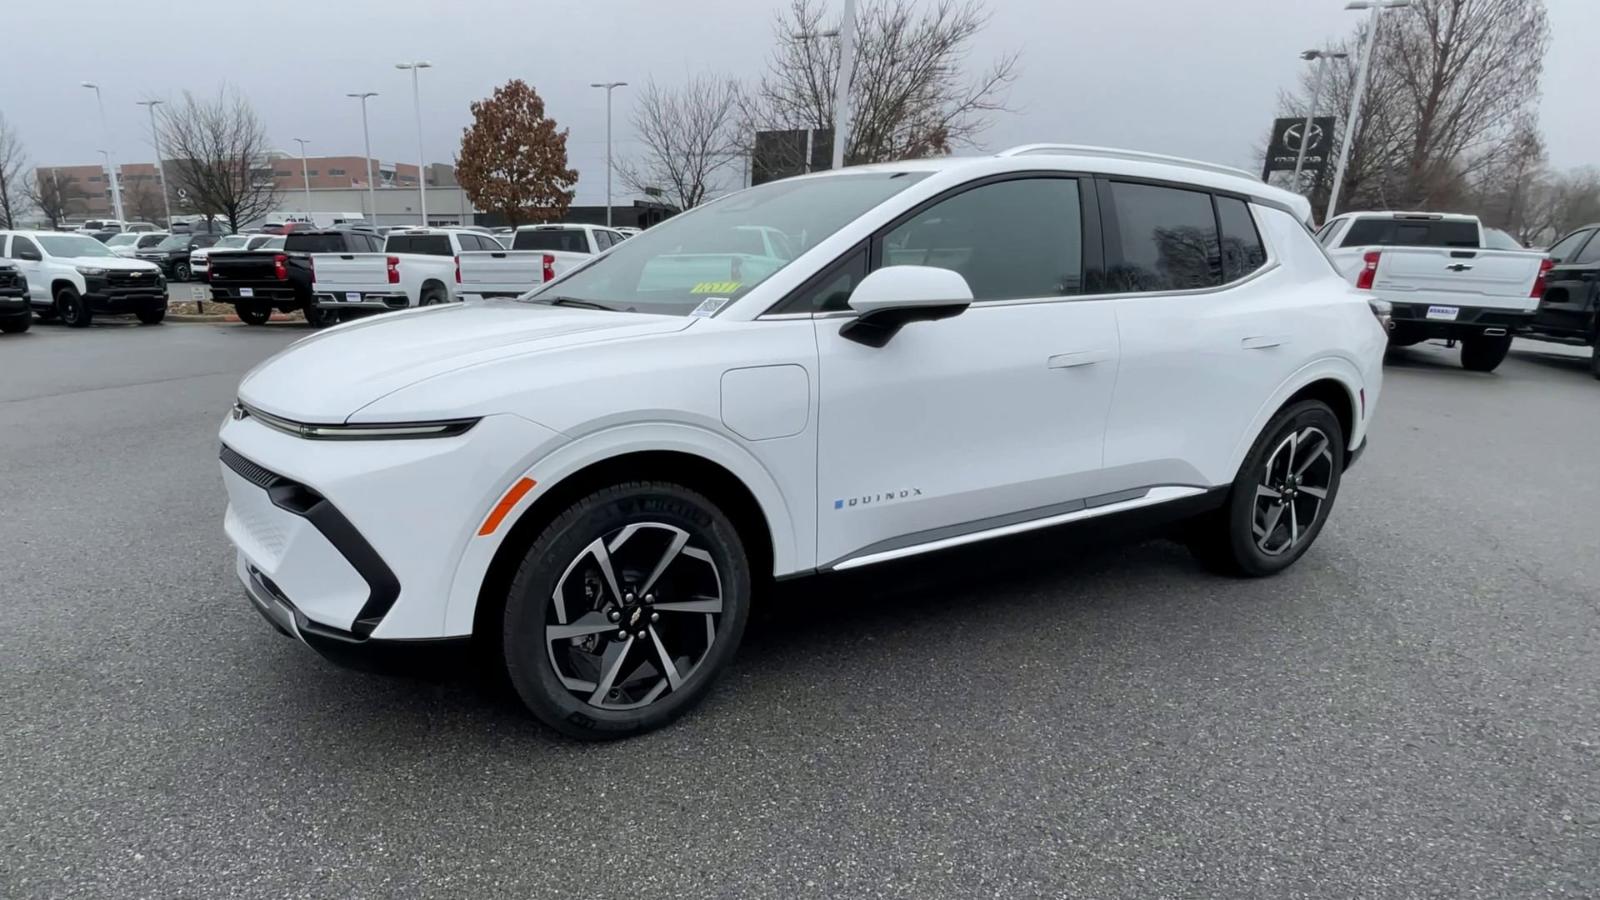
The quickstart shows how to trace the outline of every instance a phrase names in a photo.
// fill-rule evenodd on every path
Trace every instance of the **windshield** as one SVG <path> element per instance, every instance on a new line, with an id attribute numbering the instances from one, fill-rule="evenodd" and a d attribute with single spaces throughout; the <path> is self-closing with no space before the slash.
<path id="1" fill-rule="evenodd" d="M 213 249 L 225 249 L 240 248 L 245 246 L 248 240 L 248 236 L 238 235 L 231 235 L 220 238 L 213 247 Z"/>
<path id="2" fill-rule="evenodd" d="M 38 241 L 49 256 L 70 258 L 77 257 L 113 257 L 117 255 L 105 245 L 91 237 L 75 235 L 38 235 Z"/>
<path id="3" fill-rule="evenodd" d="M 136 244 L 139 239 L 139 235 L 134 233 L 120 233 L 112 236 L 106 241 L 106 246 L 111 247 L 126 246 Z"/>
<path id="4" fill-rule="evenodd" d="M 165 233 L 157 233 L 155 234 L 146 234 L 139 237 L 137 246 L 141 249 L 151 248 L 157 246 L 169 236 Z"/>
<path id="5" fill-rule="evenodd" d="M 188 246 L 190 237 L 188 234 L 174 234 L 165 238 L 157 245 L 155 249 L 160 250 L 171 250 L 182 249 Z"/>
<path id="6" fill-rule="evenodd" d="M 563 298 L 613 309 L 685 316 L 702 307 L 708 314 L 741 297 L 796 258 L 867 211 L 927 176 L 926 172 L 885 172 L 834 175 L 807 179 L 787 179 L 744 190 L 668 220 L 621 243 L 580 270 L 520 298 L 535 302 Z M 513 245 L 520 248 L 524 231 Z"/>

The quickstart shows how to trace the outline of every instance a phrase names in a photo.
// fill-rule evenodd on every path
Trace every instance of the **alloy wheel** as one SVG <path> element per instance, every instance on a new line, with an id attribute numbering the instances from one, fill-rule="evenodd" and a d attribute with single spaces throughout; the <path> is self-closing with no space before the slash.
<path id="1" fill-rule="evenodd" d="M 1332 444 L 1326 433 L 1313 425 L 1287 434 L 1269 456 L 1256 487 L 1252 521 L 1254 539 L 1258 550 L 1269 556 L 1278 556 L 1295 548 L 1312 529 L 1322 512 L 1334 475 L 1335 460 Z"/>
<path id="2" fill-rule="evenodd" d="M 566 567 L 552 592 L 544 636 L 549 659 L 559 680 L 575 697 L 593 707 L 608 710 L 640 709 L 681 688 L 706 658 L 716 640 L 723 609 L 722 580 L 711 555 L 682 528 L 659 522 L 634 522 L 591 541 Z"/>

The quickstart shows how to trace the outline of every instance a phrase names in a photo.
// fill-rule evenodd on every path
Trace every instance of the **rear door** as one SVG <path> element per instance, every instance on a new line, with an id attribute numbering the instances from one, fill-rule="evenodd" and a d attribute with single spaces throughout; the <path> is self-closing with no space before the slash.
<path id="1" fill-rule="evenodd" d="M 1595 312 L 1596 279 L 1600 274 L 1600 238 L 1593 229 L 1584 229 L 1565 237 L 1552 246 L 1547 255 L 1556 263 L 1547 275 L 1547 285 L 1536 316 L 1537 326 L 1542 329 L 1587 338 Z"/>
<path id="2" fill-rule="evenodd" d="M 1209 487 L 1232 479 L 1229 467 L 1234 448 L 1272 392 L 1307 360 L 1300 330 L 1308 317 L 1293 306 L 1290 275 L 1272 262 L 1255 209 L 1243 198 L 1169 185 L 1105 179 L 1101 192 L 1110 289 L 1120 294 L 1113 303 L 1121 342 L 1121 361 L 1106 430 L 1105 471 L 1107 491 L 1159 486 Z"/>
<path id="3" fill-rule="evenodd" d="M 1086 271 L 1098 269 L 1098 221 L 1084 179 L 1027 175 L 967 185 L 906 215 L 801 289 L 785 311 L 820 313 L 814 322 L 819 355 L 818 484 L 818 559 L 824 566 L 862 554 L 893 553 L 916 545 L 1080 510 L 1096 492 L 1105 419 L 1116 377 L 1117 334 L 1111 303 L 1083 298 Z M 869 347 L 842 337 L 849 293 L 869 269 L 910 263 L 952 269 L 965 277 L 976 298 L 970 308 L 953 318 L 907 325 L 883 347 Z"/>

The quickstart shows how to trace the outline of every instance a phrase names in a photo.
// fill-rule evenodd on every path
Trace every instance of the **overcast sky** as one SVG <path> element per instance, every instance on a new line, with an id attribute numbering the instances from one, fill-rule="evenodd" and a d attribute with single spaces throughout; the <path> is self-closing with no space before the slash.
<path id="1" fill-rule="evenodd" d="M 787 0 L 608 0 L 602 3 L 495 0 L 283 0 L 273 3 L 51 1 L 6 3 L 7 71 L 0 109 L 19 131 L 35 164 L 89 164 L 103 145 L 87 79 L 102 86 L 113 150 L 122 162 L 151 159 L 148 119 L 136 100 L 214 92 L 223 80 L 245 91 L 263 117 L 276 146 L 293 150 L 295 137 L 307 138 L 311 155 L 361 154 L 360 115 L 347 91 L 378 91 L 369 108 L 374 156 L 414 163 L 418 151 L 408 73 L 393 69 L 395 61 L 425 59 L 435 65 L 422 73 L 422 113 L 427 160 L 448 162 L 470 117 L 468 105 L 511 77 L 524 78 L 546 99 L 548 113 L 571 130 L 568 154 L 581 175 L 578 203 L 595 203 L 604 196 L 604 93 L 587 86 L 598 80 L 675 83 L 694 71 L 752 77 L 764 67 L 775 13 Z M 1148 149 L 1245 166 L 1276 110 L 1276 95 L 1304 66 L 1297 53 L 1350 30 L 1364 13 L 1345 12 L 1342 0 L 990 0 L 993 20 L 974 46 L 974 66 L 1006 50 L 1021 50 L 1021 71 L 1009 97 L 1017 112 L 1000 115 L 982 141 L 987 149 L 1047 140 Z M 1554 166 L 1599 164 L 1592 47 L 1600 32 L 1600 0 L 1547 0 L 1554 39 L 1545 67 L 1541 120 Z M 630 88 L 616 92 L 615 145 L 619 157 L 636 150 L 628 122 Z"/>

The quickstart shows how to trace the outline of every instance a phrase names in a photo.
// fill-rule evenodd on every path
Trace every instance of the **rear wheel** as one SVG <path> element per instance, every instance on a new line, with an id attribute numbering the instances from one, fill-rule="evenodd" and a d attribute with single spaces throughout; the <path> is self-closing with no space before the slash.
<path id="1" fill-rule="evenodd" d="M 136 313 L 136 317 L 142 324 L 149 325 L 154 325 L 161 324 L 165 317 L 167 311 L 165 306 L 159 308 L 147 310 L 143 310 Z"/>
<path id="2" fill-rule="evenodd" d="M 32 322 L 32 312 L 25 315 L 0 319 L 0 333 L 19 333 L 27 331 L 30 327 Z"/>
<path id="3" fill-rule="evenodd" d="M 339 318 L 337 311 L 326 309 L 313 305 L 307 307 L 304 312 L 308 324 L 315 328 L 325 328 L 337 323 Z"/>
<path id="4" fill-rule="evenodd" d="M 436 287 L 429 287 L 422 292 L 419 302 L 419 306 L 429 306 L 442 304 L 448 302 L 448 294 L 444 289 Z"/>
<path id="5" fill-rule="evenodd" d="M 267 324 L 272 314 L 272 309 L 269 305 L 253 303 L 238 303 L 236 307 L 236 311 L 241 321 L 249 325 L 258 326 Z"/>
<path id="6" fill-rule="evenodd" d="M 665 725 L 701 700 L 736 651 L 748 617 L 751 581 L 745 550 L 730 520 L 706 496 L 667 482 L 632 482 L 602 489 L 572 504 L 541 532 L 528 550 L 508 592 L 503 627 L 503 654 L 510 680 L 529 709 L 546 724 L 572 737 L 591 740 L 615 739 Z"/>
<path id="7" fill-rule="evenodd" d="M 86 300 L 71 286 L 64 286 L 56 293 L 56 311 L 66 326 L 78 328 L 88 327 L 91 323 L 93 314 Z"/>
<path id="8" fill-rule="evenodd" d="M 1245 459 L 1223 507 L 1191 523 L 1190 546 L 1196 557 L 1211 569 L 1233 575 L 1265 576 L 1285 569 L 1301 556 L 1316 539 L 1334 504 L 1342 475 L 1344 436 L 1334 411 L 1319 400 L 1304 400 L 1279 412 L 1265 428 Z"/>
<path id="9" fill-rule="evenodd" d="M 1498 336 L 1476 335 L 1462 339 L 1461 363 L 1464 368 L 1471 371 L 1492 372 L 1507 356 L 1512 340 L 1510 335 Z"/>

